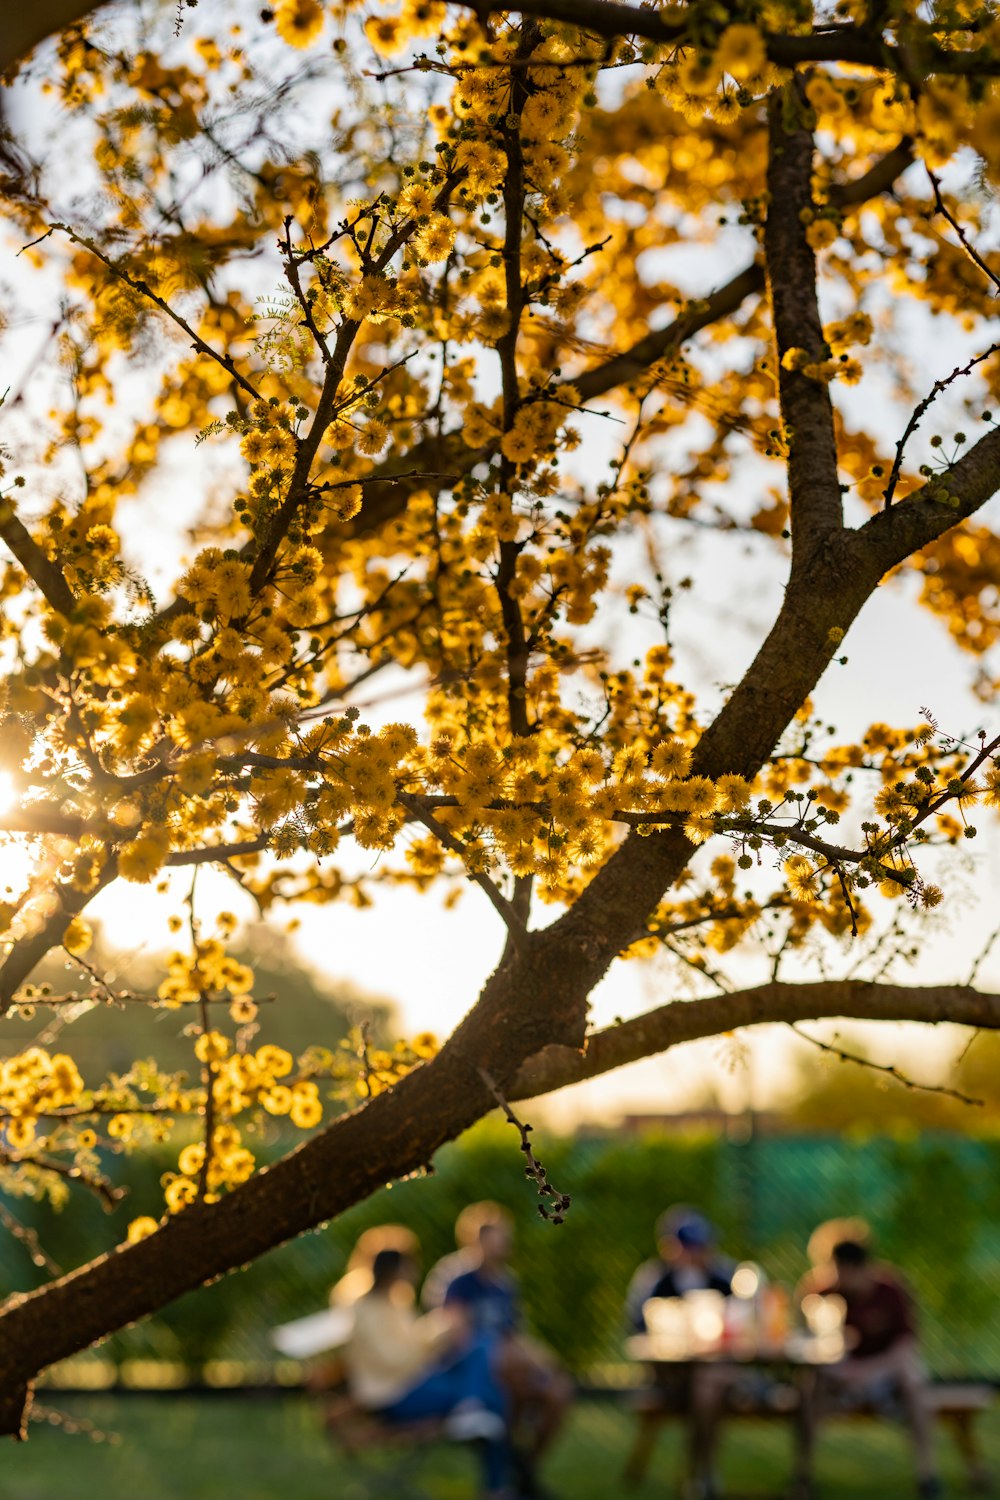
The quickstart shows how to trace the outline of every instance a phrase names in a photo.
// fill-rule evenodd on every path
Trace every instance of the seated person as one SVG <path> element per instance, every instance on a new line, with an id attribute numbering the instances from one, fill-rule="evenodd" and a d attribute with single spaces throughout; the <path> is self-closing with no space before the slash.
<path id="1" fill-rule="evenodd" d="M 329 1299 L 331 1306 L 349 1308 L 371 1289 L 374 1259 L 381 1250 L 394 1249 L 413 1262 L 420 1262 L 420 1246 L 416 1234 L 406 1226 L 396 1223 L 383 1223 L 371 1227 L 362 1232 L 355 1244 L 347 1263 L 344 1274 L 331 1290 Z"/>
<path id="2" fill-rule="evenodd" d="M 732 1290 L 732 1265 L 714 1252 L 714 1228 L 703 1215 L 684 1205 L 676 1205 L 662 1214 L 656 1225 L 658 1257 L 643 1263 L 634 1274 L 626 1296 L 626 1315 L 632 1330 L 645 1333 L 644 1304 L 650 1299 L 682 1296 L 688 1291 L 710 1289 L 729 1297 Z"/>
<path id="3" fill-rule="evenodd" d="M 538 1489 L 534 1469 L 563 1424 L 572 1396 L 572 1383 L 549 1350 L 523 1331 L 519 1289 L 508 1264 L 513 1242 L 511 1215 L 501 1206 L 487 1202 L 469 1206 L 460 1216 L 455 1227 L 459 1250 L 438 1263 L 428 1276 L 422 1297 L 426 1306 L 460 1310 L 476 1333 L 499 1340 L 498 1374 L 510 1399 L 511 1428 L 518 1442 L 522 1491 L 529 1496 Z"/>
<path id="4" fill-rule="evenodd" d="M 349 1258 L 344 1274 L 330 1291 L 328 1310 L 276 1329 L 273 1336 L 279 1348 L 292 1357 L 310 1359 L 311 1363 L 306 1378 L 306 1386 L 315 1393 L 337 1392 L 347 1384 L 343 1351 L 350 1338 L 355 1303 L 372 1287 L 372 1267 L 376 1255 L 383 1249 L 395 1249 L 413 1260 L 418 1258 L 419 1244 L 414 1233 L 404 1225 L 389 1223 L 371 1227 L 361 1234 Z M 334 1398 L 327 1407 L 328 1420 L 335 1426 L 344 1403 Z"/>
<path id="5" fill-rule="evenodd" d="M 421 1316 L 415 1306 L 416 1261 L 396 1249 L 382 1249 L 373 1258 L 371 1288 L 355 1301 L 353 1327 L 345 1352 L 349 1388 L 358 1404 L 391 1424 L 406 1424 L 428 1419 L 444 1419 L 446 1432 L 455 1439 L 481 1440 L 487 1495 L 496 1500 L 505 1495 L 509 1456 L 504 1397 L 495 1372 L 495 1340 L 471 1334 L 467 1320 L 454 1308 L 443 1308 Z"/>
<path id="6" fill-rule="evenodd" d="M 466 1206 L 457 1217 L 454 1230 L 457 1249 L 438 1260 L 426 1275 L 421 1294 L 423 1305 L 429 1309 L 443 1305 L 448 1286 L 459 1275 L 473 1268 L 478 1258 L 480 1225 L 483 1220 L 503 1211 L 500 1205 L 489 1202 L 476 1202 Z"/>
<path id="7" fill-rule="evenodd" d="M 829 1248 L 829 1259 L 814 1266 L 799 1285 L 799 1300 L 810 1294 L 840 1296 L 844 1305 L 845 1356 L 838 1364 L 819 1370 L 815 1388 L 808 1399 L 808 1420 L 803 1424 L 804 1450 L 800 1471 L 800 1490 L 808 1491 L 815 1421 L 822 1412 L 838 1406 L 899 1403 L 911 1435 L 915 1454 L 919 1494 L 929 1500 L 943 1493 L 932 1453 L 932 1425 L 927 1399 L 927 1376 L 920 1356 L 912 1298 L 893 1268 L 873 1262 L 866 1240 L 868 1227 L 856 1220 L 850 1227 L 855 1238 L 838 1238 Z M 819 1256 L 832 1236 L 828 1232 L 810 1240 L 810 1253 Z M 837 1220 L 823 1230 L 837 1230 Z"/>
<path id="8" fill-rule="evenodd" d="M 684 1205 L 676 1205 L 661 1216 L 656 1225 L 658 1258 L 644 1263 L 633 1276 L 626 1297 L 626 1314 L 633 1331 L 646 1332 L 644 1307 L 651 1299 L 679 1297 L 693 1291 L 712 1290 L 728 1297 L 732 1292 L 732 1264 L 716 1254 L 714 1228 L 702 1214 Z M 714 1476 L 719 1421 L 728 1396 L 740 1380 L 739 1370 L 727 1363 L 657 1365 L 657 1383 L 667 1404 L 691 1417 L 688 1429 L 690 1481 L 687 1493 L 699 1500 L 711 1500 L 718 1492 Z"/>

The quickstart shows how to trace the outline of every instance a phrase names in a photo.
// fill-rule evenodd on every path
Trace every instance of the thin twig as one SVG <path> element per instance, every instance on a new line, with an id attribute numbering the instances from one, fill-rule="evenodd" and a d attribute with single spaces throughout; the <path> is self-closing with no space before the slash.
<path id="1" fill-rule="evenodd" d="M 196 1191 L 196 1201 L 202 1202 L 205 1198 L 214 1146 L 215 1118 L 214 1088 L 216 1076 L 216 1068 L 209 1049 L 202 1063 L 202 1080 L 205 1091 L 204 1118 L 204 1153 L 199 1172 Z M 201 1035 L 207 1042 L 211 1031 L 208 1014 L 207 993 L 201 974 L 199 944 L 199 929 L 195 909 L 195 898 L 198 870 L 195 869 L 187 899 L 189 932 L 198 980 L 198 1001 L 201 1026 Z"/>
<path id="2" fill-rule="evenodd" d="M 974 984 L 981 966 L 991 952 L 1000 935 L 1000 924 L 998 924 L 991 933 L 973 962 L 966 983 L 970 987 Z M 979 1027 L 972 1031 L 955 1060 L 954 1067 L 958 1067 L 966 1060 L 974 1044 L 983 1033 Z"/>
<path id="3" fill-rule="evenodd" d="M 468 852 L 459 840 L 437 821 L 416 796 L 401 790 L 397 792 L 397 800 L 405 810 L 426 827 L 442 845 L 461 859 L 465 865 L 467 877 L 483 890 L 508 929 L 515 944 L 519 945 L 527 934 L 527 929 L 516 913 L 514 907 L 501 894 L 495 885 L 484 872 L 471 870 L 466 862 Z"/>
<path id="4" fill-rule="evenodd" d="M 538 1211 L 542 1218 L 556 1225 L 563 1223 L 572 1201 L 570 1195 L 559 1192 L 551 1182 L 542 1163 L 534 1153 L 530 1139 L 534 1127 L 524 1123 L 516 1116 L 492 1075 L 484 1069 L 480 1069 L 479 1074 L 508 1121 L 520 1134 L 520 1149 L 526 1159 L 525 1176 L 534 1182 L 540 1200 L 537 1205 Z"/>
<path id="5" fill-rule="evenodd" d="M 4 1203 L 0 1200 L 0 1221 L 12 1237 L 24 1245 L 35 1267 L 47 1271 L 54 1276 L 60 1276 L 62 1272 L 60 1267 L 43 1247 L 36 1231 L 19 1220 Z"/>
<path id="6" fill-rule="evenodd" d="M 972 1097 L 948 1086 L 920 1082 L 911 1078 L 895 1065 L 879 1063 L 860 1054 L 850 1052 L 835 1043 L 827 1042 L 803 1030 L 800 1023 L 789 1022 L 790 1030 L 819 1050 L 836 1057 L 842 1061 L 850 1062 L 891 1078 L 907 1089 L 934 1094 L 953 1099 L 963 1104 L 984 1107 L 985 1099 Z"/>
<path id="7" fill-rule="evenodd" d="M 987 276 L 1000 295 L 1000 277 L 988 265 L 969 240 L 961 224 L 947 207 L 944 200 L 939 178 L 925 161 L 924 166 L 933 189 L 936 209 L 944 217 L 954 230 L 971 261 Z"/>
<path id="8" fill-rule="evenodd" d="M 262 399 L 259 392 L 237 369 L 232 359 L 209 344 L 191 327 L 189 323 L 149 286 L 145 280 L 134 277 L 100 249 L 98 245 L 88 238 L 79 234 L 65 223 L 54 223 L 41 240 L 56 231 L 62 232 L 71 240 L 95 256 L 115 276 L 138 294 L 148 299 L 172 320 L 191 340 L 194 348 L 220 365 L 239 386 L 256 402 Z"/>
<path id="9" fill-rule="evenodd" d="M 176 1108 L 158 1104 L 140 1104 L 127 1105 L 101 1104 L 57 1107 L 52 1109 L 39 1109 L 32 1112 L 34 1118 L 60 1121 L 95 1118 L 105 1116 L 128 1115 L 140 1116 L 160 1114 L 174 1116 L 179 1112 Z M 0 1110 L 0 1123 L 24 1118 L 20 1112 Z"/>
<path id="10" fill-rule="evenodd" d="M 315 493 L 325 493 L 337 489 L 370 484 L 394 484 L 409 480 L 458 480 L 461 476 L 455 473 L 443 472 L 428 472 L 415 469 L 392 474 L 350 478 L 311 485 Z"/>
<path id="11" fill-rule="evenodd" d="M 81 1416 L 72 1416 L 55 1408 L 49 1407 L 33 1401 L 29 1418 L 33 1422 L 44 1422 L 51 1426 L 57 1427 L 67 1434 L 86 1436 L 92 1443 L 106 1442 L 113 1446 L 118 1445 L 121 1441 L 120 1433 L 104 1431 L 89 1419 Z"/>
<path id="12" fill-rule="evenodd" d="M 102 1005 L 109 1007 L 123 1006 L 127 1004 L 140 1004 L 152 1009 L 177 1009 L 179 1003 L 164 999 L 157 994 L 146 995 L 130 991 L 108 992 L 108 999 L 102 1000 L 92 995 L 71 992 L 64 995 L 40 995 L 13 999 L 10 1003 L 10 1009 L 45 1007 L 53 1008 L 84 1005 L 91 1007 Z M 206 1003 L 216 1005 L 232 1005 L 232 996 L 228 994 L 209 994 L 206 998 Z M 266 996 L 254 1001 L 256 1004 L 273 1003 L 274 996 Z M 181 1006 L 193 1002 L 180 1002 Z"/>
<path id="13" fill-rule="evenodd" d="M 993 930 L 987 939 L 972 965 L 965 983 L 970 986 L 974 984 L 980 967 L 989 955 L 1000 936 L 1000 923 Z"/>
<path id="14" fill-rule="evenodd" d="M 931 389 L 914 410 L 897 444 L 889 479 L 883 495 L 884 509 L 890 508 L 900 476 L 903 454 L 906 444 L 925 413 L 939 395 L 958 379 L 968 374 L 978 365 L 984 362 L 1000 350 L 999 340 L 969 361 L 966 365 L 953 369 L 949 375 L 935 382 Z"/>
<path id="15" fill-rule="evenodd" d="M 126 1193 L 126 1189 L 117 1187 L 107 1178 L 101 1175 L 91 1175 L 79 1168 L 46 1156 L 0 1150 L 0 1165 L 33 1167 L 88 1188 L 99 1198 L 107 1212 L 113 1211 Z"/>
<path id="16" fill-rule="evenodd" d="M 364 1085 L 367 1098 L 373 1097 L 373 1091 L 371 1081 L 374 1071 L 371 1061 L 370 1052 L 370 1039 L 371 1023 L 369 1019 L 363 1019 L 358 1026 L 358 1044 L 357 1053 L 361 1066 Z"/>

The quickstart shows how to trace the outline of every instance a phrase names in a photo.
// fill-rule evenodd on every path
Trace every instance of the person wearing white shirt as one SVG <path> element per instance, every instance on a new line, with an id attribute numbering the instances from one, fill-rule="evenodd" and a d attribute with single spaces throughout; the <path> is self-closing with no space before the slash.
<path id="1" fill-rule="evenodd" d="M 353 1326 L 345 1352 L 349 1386 L 355 1401 L 394 1425 L 441 1419 L 448 1435 L 458 1440 L 475 1439 L 480 1441 L 488 1500 L 506 1500 L 509 1463 L 505 1401 L 495 1374 L 496 1339 L 471 1335 L 467 1320 L 458 1308 L 443 1308 L 421 1315 L 415 1306 L 415 1261 L 397 1250 L 385 1249 L 374 1257 L 371 1289 L 355 1302 Z"/>

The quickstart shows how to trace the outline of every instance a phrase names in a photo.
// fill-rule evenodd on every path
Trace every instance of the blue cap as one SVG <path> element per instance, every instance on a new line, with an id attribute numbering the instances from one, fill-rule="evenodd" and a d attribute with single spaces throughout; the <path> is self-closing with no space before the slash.
<path id="1" fill-rule="evenodd" d="M 686 1249 L 705 1249 L 713 1243 L 715 1237 L 713 1228 L 709 1220 L 696 1210 L 686 1207 L 678 1206 L 667 1211 L 657 1223 L 657 1238 L 662 1239 L 673 1238 Z"/>

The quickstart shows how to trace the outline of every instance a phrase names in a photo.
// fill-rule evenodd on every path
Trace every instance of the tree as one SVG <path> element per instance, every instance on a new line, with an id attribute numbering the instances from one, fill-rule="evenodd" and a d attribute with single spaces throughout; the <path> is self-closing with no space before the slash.
<path id="1" fill-rule="evenodd" d="M 197 1083 L 142 1065 L 120 1078 L 84 1080 L 70 1055 L 36 1043 L 3 1063 L 2 1187 L 9 1193 L 100 1186 L 98 1150 L 199 1116 L 202 1141 L 184 1145 L 160 1221 L 137 1221 L 124 1244 L 0 1310 L 0 1415 L 4 1432 L 20 1433 L 37 1371 L 429 1163 L 436 1149 L 485 1113 L 690 1039 L 757 1023 L 838 1015 L 997 1027 L 1000 997 L 968 986 L 902 984 L 892 958 L 920 942 L 940 848 L 971 837 L 970 807 L 1000 804 L 999 740 L 882 723 L 840 745 L 809 700 L 880 581 L 900 571 L 976 667 L 986 697 L 998 628 L 997 537 L 980 514 L 1000 484 L 1000 436 L 987 411 L 1000 371 L 988 325 L 999 277 L 988 245 L 990 185 L 1000 170 L 1000 22 L 992 5 L 699 3 L 658 10 L 607 0 L 526 0 L 516 13 L 409 0 L 398 11 L 285 0 L 259 18 L 234 2 L 228 13 L 104 10 L 23 61 L 7 97 L 6 218 L 15 306 L 6 343 L 24 372 L 5 404 L 4 754 L 15 798 L 3 821 L 22 870 L 4 906 L 3 1010 L 80 1004 L 33 988 L 33 971 L 60 944 L 80 961 L 92 999 L 119 999 L 87 954 L 87 905 L 113 882 L 155 882 L 168 869 L 220 866 L 266 910 L 293 901 L 377 900 L 380 882 L 470 882 L 506 928 L 503 958 L 449 1039 L 292 1056 L 257 1034 L 252 971 L 227 950 L 233 924 L 205 931 L 193 891 L 175 919 L 182 937 L 151 1003 L 190 1014 Z M 705 534 L 709 575 L 735 539 L 775 583 L 770 628 L 723 702 L 697 696 L 673 654 L 674 604 L 693 587 L 682 537 Z M 709 991 L 588 1036 L 588 996 L 612 963 L 660 952 Z M 257 1171 L 244 1129 L 261 1111 L 288 1116 L 307 1138 L 276 1165 Z M 353 700 L 383 683 L 424 693 L 419 722 L 364 721 Z M 960 359 L 914 376 L 897 332 L 917 317 Z M 769 982 L 735 989 L 726 964 L 750 948 L 774 958 Z M 938 398 L 976 435 L 919 440 Z M 666 251 L 686 244 L 698 294 L 682 294 Z M 20 327 L 30 307 L 46 309 L 41 353 Z M 84 10 L 52 5 L 22 42 Z M 566 1205 L 539 1171 L 541 1206 L 558 1218 Z M 359 1105 L 322 1124 L 327 1096 Z"/>

